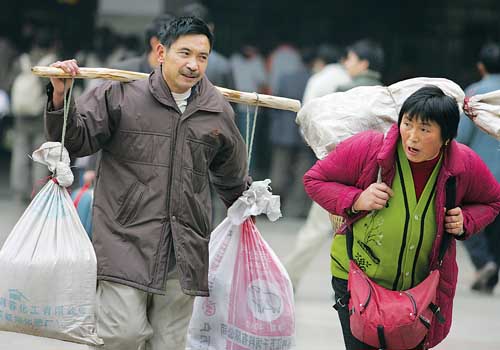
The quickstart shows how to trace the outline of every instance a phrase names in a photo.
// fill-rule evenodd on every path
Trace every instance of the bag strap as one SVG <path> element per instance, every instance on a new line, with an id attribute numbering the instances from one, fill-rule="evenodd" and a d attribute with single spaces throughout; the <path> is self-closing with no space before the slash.
<path id="1" fill-rule="evenodd" d="M 447 179 L 446 186 L 446 211 L 455 207 L 456 205 L 456 178 L 453 176 Z M 452 236 L 451 234 L 445 231 L 439 250 L 438 261 L 439 266 L 441 266 L 446 252 L 450 244 Z"/>

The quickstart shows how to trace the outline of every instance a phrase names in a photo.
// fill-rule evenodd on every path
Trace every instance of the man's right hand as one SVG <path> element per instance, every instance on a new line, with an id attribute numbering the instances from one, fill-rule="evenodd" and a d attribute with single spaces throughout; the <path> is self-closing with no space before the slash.
<path id="1" fill-rule="evenodd" d="M 54 89 L 52 98 L 53 108 L 56 110 L 62 108 L 64 103 L 64 96 L 65 86 L 64 81 L 67 79 L 55 78 L 49 78 L 52 84 Z M 70 74 L 73 76 L 80 73 L 78 65 L 76 59 L 69 59 L 71 60 L 57 61 L 49 66 L 59 68 L 65 72 Z"/>

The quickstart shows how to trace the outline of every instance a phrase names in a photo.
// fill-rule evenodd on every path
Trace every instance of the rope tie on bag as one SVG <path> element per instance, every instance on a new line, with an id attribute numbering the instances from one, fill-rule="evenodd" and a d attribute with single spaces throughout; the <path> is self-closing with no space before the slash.
<path id="1" fill-rule="evenodd" d="M 249 105 L 247 105 L 246 121 L 245 140 L 248 158 L 247 173 L 249 172 L 250 168 L 252 152 L 254 139 L 256 127 L 256 124 L 259 106 L 259 94 L 255 92 L 256 98 L 256 105 L 254 111 L 253 118 L 253 122 L 251 134 L 250 133 L 250 112 Z"/>
<path id="2" fill-rule="evenodd" d="M 468 96 L 467 95 L 464 99 L 463 108 L 462 108 L 465 114 L 472 120 L 474 120 L 477 116 L 477 114 L 475 113 L 470 105 L 470 97 Z"/>
<path id="3" fill-rule="evenodd" d="M 64 147 L 66 130 L 67 124 L 67 120 L 69 112 L 70 102 L 71 96 L 74 83 L 74 79 L 72 77 L 71 82 L 69 88 L 67 88 L 66 81 L 68 79 L 64 79 L 64 94 L 63 115 L 63 124 L 61 140 L 61 146 L 60 159 L 58 160 L 62 161 Z"/>

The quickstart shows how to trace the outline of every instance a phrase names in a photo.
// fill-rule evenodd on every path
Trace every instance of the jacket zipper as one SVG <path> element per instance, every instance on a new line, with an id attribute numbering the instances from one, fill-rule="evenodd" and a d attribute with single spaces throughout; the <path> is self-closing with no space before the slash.
<path id="1" fill-rule="evenodd" d="M 416 317 L 417 311 L 417 307 L 416 302 L 412 294 L 407 291 L 403 291 L 403 292 L 410 300 L 412 304 L 413 308 L 413 313 L 410 315 Z"/>
<path id="2" fill-rule="evenodd" d="M 368 294 L 365 301 L 361 306 L 360 304 L 360 313 L 364 312 L 371 298 L 372 291 L 372 287 L 369 282 L 366 278 L 367 277 L 363 276 L 363 280 L 364 280 L 368 287 Z"/>
<path id="3" fill-rule="evenodd" d="M 172 245 L 174 244 L 173 241 L 171 213 L 171 191 L 173 184 L 173 166 L 175 154 L 177 136 L 180 124 L 180 116 L 179 120 L 173 122 L 176 122 L 175 130 L 172 136 L 172 144 L 170 157 L 169 174 L 169 185 L 167 188 L 167 210 L 166 210 L 168 218 L 170 222 L 170 233 L 172 236 Z M 165 275 L 164 275 L 162 288 L 165 290 L 168 271 L 168 264 L 170 259 L 167 258 L 165 269 Z M 162 238 L 164 241 L 166 234 L 166 227 L 167 223 L 165 221 L 162 231 Z M 179 264 L 179 262 L 176 257 L 176 264 Z M 170 251 L 169 255 L 172 253 Z M 175 255 L 175 248 L 174 253 Z"/>

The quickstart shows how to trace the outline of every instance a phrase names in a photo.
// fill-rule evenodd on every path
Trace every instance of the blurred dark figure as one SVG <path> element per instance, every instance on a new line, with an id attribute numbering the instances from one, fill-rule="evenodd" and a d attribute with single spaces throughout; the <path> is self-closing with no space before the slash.
<path id="1" fill-rule="evenodd" d="M 11 107 L 14 118 L 14 132 L 10 174 L 10 183 L 16 200 L 28 202 L 31 198 L 31 194 L 38 182 L 43 180 L 49 173 L 47 167 L 30 160 L 29 155 L 45 141 L 43 118 L 44 108 L 47 100 L 44 81 L 31 73 L 31 67 L 36 65 L 47 66 L 57 60 L 57 42 L 52 31 L 46 28 L 39 28 L 34 32 L 33 45 L 30 51 L 21 55 L 17 63 L 19 72 L 12 85 L 11 98 Z"/>
<path id="2" fill-rule="evenodd" d="M 299 132 L 298 126 L 295 122 L 296 112 L 273 109 L 270 113 L 270 142 L 272 146 L 271 169 L 271 176 L 273 193 L 280 195 L 281 199 L 282 212 L 287 216 L 294 217 L 305 217 L 311 202 L 305 192 L 302 183 L 302 176 L 313 164 L 314 157 L 311 151 L 305 144 Z M 280 78 L 275 94 L 279 96 L 300 100 L 304 94 L 305 87 L 312 71 L 312 65 L 316 56 L 314 51 L 306 48 L 302 53 L 303 64 L 295 71 L 285 74 Z"/>
<path id="3" fill-rule="evenodd" d="M 267 66 L 269 74 L 269 85 L 270 93 L 276 95 L 276 91 L 280 80 L 283 75 L 297 71 L 302 65 L 302 58 L 300 53 L 295 46 L 289 43 L 281 43 L 268 55 Z"/>
<path id="4" fill-rule="evenodd" d="M 214 85 L 231 89 L 234 89 L 234 81 L 230 64 L 228 59 L 213 48 L 212 49 L 209 58 L 209 62 L 206 75 Z M 195 2 L 182 7 L 178 14 L 181 16 L 194 16 L 199 18 L 206 22 L 213 34 L 215 34 L 215 25 L 208 9 L 208 8 L 200 3 Z"/>
<path id="5" fill-rule="evenodd" d="M 240 50 L 232 54 L 230 58 L 230 62 L 236 90 L 246 92 L 250 92 L 265 93 L 267 89 L 267 75 L 264 60 L 257 47 L 247 43 L 240 48 Z M 244 137 L 246 133 L 246 127 L 247 105 L 241 104 L 236 104 L 235 108 L 236 112 L 236 122 L 239 129 Z M 253 106 L 249 110 L 252 118 L 253 116 Z"/>
<path id="6" fill-rule="evenodd" d="M 142 55 L 125 60 L 114 64 L 113 68 L 138 72 L 147 73 L 151 73 L 159 64 L 157 52 L 156 48 L 159 43 L 159 33 L 162 28 L 175 17 L 171 14 L 165 13 L 158 16 L 146 27 L 144 35 L 145 39 L 144 46 L 145 44 L 145 51 Z"/>
<path id="7" fill-rule="evenodd" d="M 473 235 L 470 239 L 464 241 L 465 246 L 476 269 L 476 276 L 471 289 L 488 294 L 492 293 L 499 280 L 500 252 L 500 216 L 497 216 L 494 222 L 484 229 L 484 234 Z M 475 151 L 486 164 L 499 182 L 500 180 L 500 142 L 476 127 L 468 117 L 462 114 L 459 126 L 457 141 L 467 145 Z M 481 48 L 478 59 L 477 68 L 482 79 L 466 88 L 466 96 L 482 94 L 500 89 L 500 45 L 496 43 L 488 43 Z"/>
<path id="8" fill-rule="evenodd" d="M 8 37 L 0 35 L 0 53 L 1 51 L 0 60 L 0 90 L 4 90 L 7 94 L 11 94 L 10 93 L 11 86 L 15 77 L 14 65 L 17 53 L 14 47 Z"/>
<path id="9" fill-rule="evenodd" d="M 347 48 L 347 57 L 344 63 L 345 68 L 353 80 L 349 83 L 339 86 L 338 91 L 346 91 L 358 86 L 365 86 L 382 85 L 380 80 L 384 61 L 384 52 L 381 46 L 376 42 L 369 39 L 364 39 L 354 43 Z"/>

